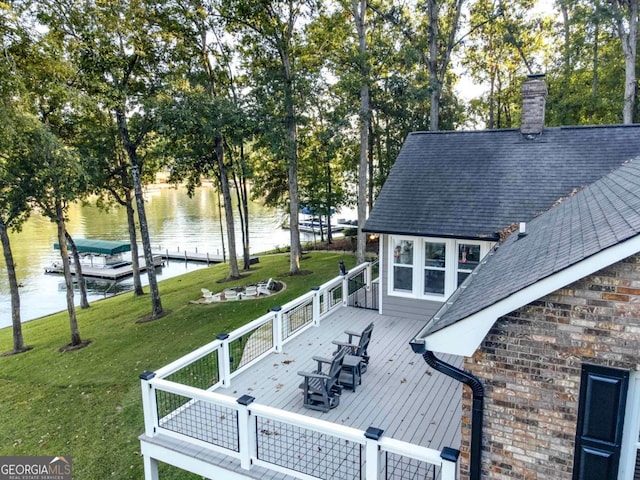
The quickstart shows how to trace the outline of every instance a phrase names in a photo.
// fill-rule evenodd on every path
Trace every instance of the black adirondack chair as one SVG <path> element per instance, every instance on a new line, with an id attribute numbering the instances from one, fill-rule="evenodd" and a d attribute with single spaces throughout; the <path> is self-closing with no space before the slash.
<path id="1" fill-rule="evenodd" d="M 303 405 L 307 408 L 327 412 L 339 404 L 342 388 L 338 383 L 344 357 L 347 353 L 347 349 L 339 349 L 331 359 L 315 356 L 313 358 L 317 363 L 317 367 L 316 371 L 310 372 L 301 371 L 297 373 L 305 378 L 300 387 L 303 391 Z"/>
<path id="2" fill-rule="evenodd" d="M 361 375 L 366 371 L 370 358 L 367 352 L 367 350 L 371 337 L 374 324 L 370 323 L 362 332 L 346 331 L 344 332 L 348 335 L 348 339 L 346 342 L 335 340 L 333 342 L 337 347 L 336 352 L 342 349 L 347 349 L 347 354 L 361 357 L 360 370 Z M 358 343 L 355 343 L 355 338 L 359 338 Z"/>

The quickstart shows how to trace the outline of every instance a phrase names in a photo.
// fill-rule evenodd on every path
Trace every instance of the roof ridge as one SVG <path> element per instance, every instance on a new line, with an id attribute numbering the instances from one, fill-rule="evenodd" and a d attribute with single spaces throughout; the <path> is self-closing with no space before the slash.
<path id="1" fill-rule="evenodd" d="M 443 130 L 431 131 L 421 130 L 409 132 L 408 136 L 417 135 L 438 135 L 461 134 L 489 134 L 503 132 L 520 132 L 520 127 L 512 127 L 510 128 L 484 129 L 476 130 Z M 542 135 L 544 135 L 544 131 L 549 130 L 585 130 L 608 129 L 618 128 L 625 129 L 640 128 L 640 123 L 634 123 L 632 124 L 611 124 L 589 125 L 573 125 L 545 126 Z"/>

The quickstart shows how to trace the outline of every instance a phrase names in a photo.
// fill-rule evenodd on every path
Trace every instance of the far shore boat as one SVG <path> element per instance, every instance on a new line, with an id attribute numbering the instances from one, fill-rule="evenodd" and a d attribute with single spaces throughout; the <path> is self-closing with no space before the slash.
<path id="1" fill-rule="evenodd" d="M 327 221 L 318 217 L 310 217 L 306 218 L 301 218 L 298 223 L 299 232 L 318 234 L 326 234 L 329 229 Z M 353 220 L 352 221 L 340 219 L 335 223 L 331 223 L 331 233 L 338 233 L 348 228 L 352 228 L 357 227 L 357 221 Z M 288 217 L 287 215 L 281 222 L 281 228 L 286 229 L 290 228 Z"/>
<path id="2" fill-rule="evenodd" d="M 110 279 L 115 280 L 129 276 L 133 274 L 132 262 L 129 255 L 124 255 L 131 251 L 131 246 L 129 242 L 125 242 L 91 239 L 75 239 L 74 242 L 79 254 L 82 273 L 84 277 Z M 63 266 L 61 261 L 54 261 L 51 265 L 45 268 L 45 273 L 63 273 Z M 153 255 L 153 267 L 159 267 L 164 265 L 163 255 Z M 147 267 L 145 257 L 139 257 L 139 270 L 144 271 Z M 72 274 L 76 274 L 76 266 L 70 253 L 70 270 Z M 61 245 L 54 243 L 54 249 L 59 250 Z M 68 250 L 72 249 L 68 246 Z"/>

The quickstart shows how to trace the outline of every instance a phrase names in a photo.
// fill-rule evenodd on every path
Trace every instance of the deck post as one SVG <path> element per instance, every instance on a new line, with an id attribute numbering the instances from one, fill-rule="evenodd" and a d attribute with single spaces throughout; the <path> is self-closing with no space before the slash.
<path id="1" fill-rule="evenodd" d="M 283 323 L 283 316 L 282 307 L 278 306 L 275 306 L 270 309 L 275 315 L 273 322 L 273 330 L 274 348 L 276 353 L 281 353 L 283 350 L 283 340 L 282 336 L 283 328 L 282 321 Z"/>
<path id="2" fill-rule="evenodd" d="M 144 476 L 145 480 L 159 480 L 158 463 L 156 459 L 146 454 L 143 455 L 144 472 Z"/>
<path id="3" fill-rule="evenodd" d="M 375 427 L 368 427 L 364 434 L 366 438 L 365 445 L 365 460 L 366 464 L 365 469 L 365 480 L 377 480 L 380 467 L 379 463 L 380 457 L 379 452 L 380 450 L 378 441 L 382 436 L 384 432 L 383 430 Z"/>
<path id="4" fill-rule="evenodd" d="M 344 307 L 348 306 L 349 294 L 349 274 L 347 271 L 347 274 L 342 276 L 342 301 Z"/>
<path id="5" fill-rule="evenodd" d="M 314 292 L 314 294 L 312 307 L 313 325 L 317 327 L 320 325 L 320 302 L 319 287 L 315 286 L 310 289 Z"/>
<path id="6" fill-rule="evenodd" d="M 440 455 L 443 461 L 441 468 L 441 476 L 442 480 L 455 480 L 457 471 L 457 463 L 460 451 L 449 447 L 444 447 Z"/>
<path id="7" fill-rule="evenodd" d="M 230 388 L 231 378 L 231 364 L 230 366 L 231 359 L 229 347 L 229 340 L 228 342 L 229 335 L 225 333 L 220 333 L 216 338 L 222 342 L 221 357 L 219 363 L 218 363 L 220 379 L 224 388 Z"/>
<path id="8" fill-rule="evenodd" d="M 249 405 L 256 399 L 249 395 L 244 395 L 237 399 L 238 407 L 238 437 L 241 465 L 242 469 L 250 470 L 252 465 L 252 460 L 257 454 L 256 450 L 255 425 L 256 418 L 250 414 Z"/>
<path id="9" fill-rule="evenodd" d="M 371 290 L 372 278 L 372 264 L 371 262 L 367 262 L 366 273 L 365 272 L 366 282 L 366 290 L 369 291 Z"/>
<path id="10" fill-rule="evenodd" d="M 148 437 L 154 435 L 157 423 L 157 409 L 155 391 L 149 381 L 155 377 L 155 372 L 145 371 L 139 375 L 141 382 L 142 400 L 144 420 L 145 429 L 145 433 Z"/>

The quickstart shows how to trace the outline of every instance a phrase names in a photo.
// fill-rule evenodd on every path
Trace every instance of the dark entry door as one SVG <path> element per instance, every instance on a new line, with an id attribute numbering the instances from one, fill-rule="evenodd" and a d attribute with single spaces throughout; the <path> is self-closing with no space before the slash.
<path id="1" fill-rule="evenodd" d="M 583 365 L 581 377 L 580 393 L 573 476 L 573 480 L 615 480 L 617 476 L 621 447 L 629 372 L 622 370 L 592 365 Z"/>

